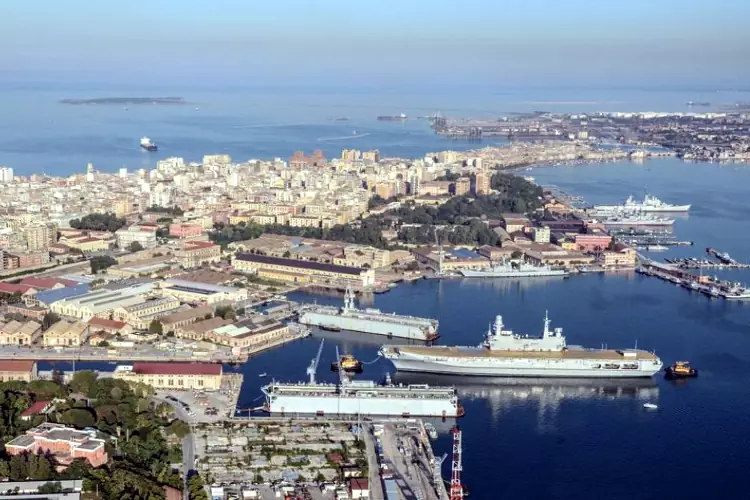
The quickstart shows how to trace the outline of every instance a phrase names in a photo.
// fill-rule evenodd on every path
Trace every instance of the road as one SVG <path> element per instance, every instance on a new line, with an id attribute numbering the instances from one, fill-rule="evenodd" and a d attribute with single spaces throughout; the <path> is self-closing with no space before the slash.
<path id="1" fill-rule="evenodd" d="M 85 346 L 64 348 L 56 348 L 36 346 L 31 347 L 25 346 L 4 345 L 0 347 L 0 359 L 23 359 L 69 361 L 91 361 L 95 362 L 114 361 L 196 362 L 225 363 L 246 361 L 247 355 L 236 356 L 230 353 L 228 349 L 222 349 L 199 356 L 189 350 L 161 350 L 147 347 L 135 348 L 121 348 L 111 354 L 109 348 Z"/>
<path id="2" fill-rule="evenodd" d="M 365 425 L 361 431 L 366 445 L 366 449 L 368 465 L 368 473 L 370 488 L 369 500 L 384 500 L 383 486 L 380 476 L 380 470 L 375 441 L 372 431 L 372 425 Z"/>
<path id="3" fill-rule="evenodd" d="M 183 494 L 184 500 L 188 500 L 189 494 L 188 495 L 187 481 L 188 473 L 195 468 L 196 457 L 195 452 L 195 441 L 193 431 L 192 419 L 182 407 L 180 404 L 170 400 L 155 397 L 154 400 L 160 403 L 165 403 L 171 406 L 175 412 L 175 416 L 181 420 L 190 424 L 191 432 L 183 438 L 182 449 L 183 447 Z"/>

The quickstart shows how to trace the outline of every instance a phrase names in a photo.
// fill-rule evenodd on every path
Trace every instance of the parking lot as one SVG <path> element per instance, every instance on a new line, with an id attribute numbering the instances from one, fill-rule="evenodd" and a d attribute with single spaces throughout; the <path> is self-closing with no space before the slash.
<path id="1" fill-rule="evenodd" d="M 233 416 L 242 382 L 242 374 L 231 374 L 223 375 L 222 388 L 218 391 L 168 390 L 162 389 L 156 390 L 156 397 L 180 408 L 187 417 L 190 423 L 214 423 Z"/>

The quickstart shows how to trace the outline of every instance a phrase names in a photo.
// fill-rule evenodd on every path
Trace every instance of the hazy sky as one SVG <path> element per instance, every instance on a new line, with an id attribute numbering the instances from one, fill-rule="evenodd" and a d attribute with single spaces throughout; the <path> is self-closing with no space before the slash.
<path id="1" fill-rule="evenodd" d="M 176 81 L 197 83 L 318 84 L 322 83 L 392 85 L 432 82 L 525 85 L 661 85 L 702 85 L 747 86 L 750 69 L 750 0 L 396 0 L 192 0 L 6 0 L 0 8 L 0 81 L 83 81 L 169 84 Z"/>

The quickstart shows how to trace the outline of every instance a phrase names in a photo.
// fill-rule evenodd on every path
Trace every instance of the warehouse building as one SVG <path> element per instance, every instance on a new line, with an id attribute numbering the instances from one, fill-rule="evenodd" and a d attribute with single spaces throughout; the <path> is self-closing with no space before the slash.
<path id="1" fill-rule="evenodd" d="M 124 380 L 130 383 L 141 383 L 146 384 L 156 389 L 213 390 L 220 390 L 222 380 L 222 368 L 221 364 L 196 363 L 136 363 L 132 365 L 121 365 L 116 368 L 113 375 L 114 378 Z"/>
<path id="2" fill-rule="evenodd" d="M 350 286 L 361 288 L 373 287 L 375 280 L 375 274 L 372 269 L 368 269 L 293 259 L 273 257 L 244 253 L 236 255 L 232 262 L 235 269 L 253 274 L 271 271 L 275 272 L 278 279 L 282 279 L 286 275 L 293 277 L 300 275 L 309 276 L 312 283 L 345 287 Z M 295 282 L 300 280 L 294 278 Z"/>

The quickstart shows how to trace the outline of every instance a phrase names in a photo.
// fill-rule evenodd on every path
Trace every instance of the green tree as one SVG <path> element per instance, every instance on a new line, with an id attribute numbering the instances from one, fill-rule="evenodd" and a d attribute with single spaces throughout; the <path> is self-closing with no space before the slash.
<path id="1" fill-rule="evenodd" d="M 155 319 L 150 323 L 149 328 L 149 332 L 160 335 L 163 334 L 163 326 L 162 324 L 159 320 Z"/>
<path id="2" fill-rule="evenodd" d="M 84 371 L 78 371 L 74 373 L 69 384 L 70 387 L 73 392 L 83 394 L 88 396 L 98 380 L 98 375 L 95 371 L 86 370 Z"/>
<path id="3" fill-rule="evenodd" d="M 63 490 L 61 483 L 58 481 L 54 482 L 49 482 L 42 485 L 38 488 L 38 492 L 44 494 L 48 494 L 61 493 Z"/>
<path id="4" fill-rule="evenodd" d="M 102 256 L 96 256 L 91 258 L 89 262 L 92 274 L 96 274 L 100 271 L 117 264 L 119 262 L 115 259 L 107 255 Z"/>
<path id="5" fill-rule="evenodd" d="M 236 312 L 232 306 L 218 306 L 215 311 L 215 316 L 220 317 L 224 319 L 231 320 L 236 320 L 237 316 Z"/>
<path id="6" fill-rule="evenodd" d="M 128 246 L 128 250 L 135 253 L 136 252 L 141 251 L 145 248 L 139 243 L 140 242 L 134 241 Z"/>
<path id="7" fill-rule="evenodd" d="M 80 428 L 93 427 L 96 423 L 96 418 L 89 409 L 83 408 L 72 408 L 59 415 L 60 422 Z"/>
<path id="8" fill-rule="evenodd" d="M 79 219 L 72 219 L 69 223 L 72 228 L 76 229 L 100 231 L 107 231 L 114 232 L 126 225 L 126 221 L 122 218 L 117 218 L 113 213 L 107 213 L 105 214 L 89 214 Z"/>
<path id="9" fill-rule="evenodd" d="M 173 420 L 167 428 L 167 432 L 173 434 L 177 437 L 181 439 L 190 434 L 190 426 L 185 422 L 181 420 Z"/>

